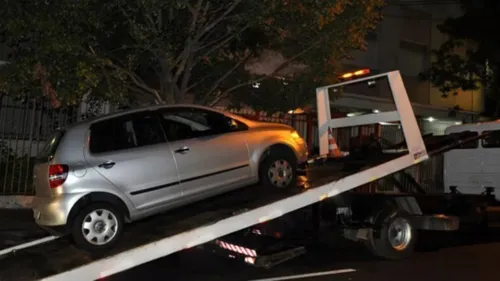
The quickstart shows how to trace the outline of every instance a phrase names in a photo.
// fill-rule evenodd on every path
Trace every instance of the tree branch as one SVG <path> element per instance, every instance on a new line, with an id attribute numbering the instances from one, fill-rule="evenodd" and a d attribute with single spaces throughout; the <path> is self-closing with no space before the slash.
<path id="1" fill-rule="evenodd" d="M 142 94 L 149 95 L 150 93 L 145 91 L 142 89 L 138 87 L 135 87 L 131 85 L 125 85 L 126 88 L 134 92 L 136 92 Z M 157 95 L 158 96 L 154 99 L 154 103 L 157 104 L 161 104 L 163 100 Z"/>
<path id="2" fill-rule="evenodd" d="M 216 90 L 217 90 L 222 82 L 226 79 L 237 69 L 242 65 L 248 61 L 252 54 L 252 52 L 248 51 L 248 53 L 237 63 L 217 80 L 214 82 L 212 86 L 206 93 L 201 100 L 205 100 L 211 94 Z"/>
<path id="3" fill-rule="evenodd" d="M 195 87 L 199 85 L 208 79 L 212 77 L 208 75 L 207 75 L 201 79 L 198 80 L 198 81 L 191 85 L 186 88 L 186 92 L 188 92 L 195 88 Z"/>
<path id="4" fill-rule="evenodd" d="M 173 82 L 176 84 L 180 76 L 186 68 L 186 63 L 187 65 L 188 60 L 192 61 L 193 51 L 194 47 L 197 43 L 200 37 L 201 38 L 200 34 L 199 34 L 193 38 L 188 38 L 186 45 L 183 51 L 180 55 L 182 58 L 175 74 L 174 73 Z M 188 9 L 192 12 L 192 18 L 191 23 L 189 29 L 190 36 L 195 31 L 198 21 L 200 13 L 203 0 L 199 0 L 195 7 L 193 7 L 187 2 Z M 183 76 L 186 77 L 186 75 Z"/>
<path id="5" fill-rule="evenodd" d="M 200 29 L 198 33 L 193 37 L 187 40 L 186 46 L 179 56 L 175 61 L 174 65 L 178 65 L 176 64 L 179 63 L 176 72 L 173 77 L 173 82 L 177 84 L 178 79 L 186 68 L 186 64 L 188 60 L 195 61 L 192 57 L 196 51 L 195 48 L 196 46 L 204 35 L 211 30 L 226 18 L 226 16 L 232 12 L 241 2 L 243 0 L 235 0 L 218 18 L 211 22 L 205 25 L 205 27 Z M 199 15 L 200 8 L 201 10 L 202 0 L 199 0 L 196 8 L 192 7 L 188 8 L 188 9 L 192 10 L 193 18 L 192 23 L 190 29 L 190 33 L 194 32 Z M 205 8 L 205 15 L 208 11 L 208 2 Z"/>
<path id="6" fill-rule="evenodd" d="M 244 31 L 249 28 L 249 25 L 247 24 L 238 32 L 233 33 L 226 36 L 212 41 L 200 47 L 197 51 L 211 47 L 208 51 L 203 54 L 202 56 L 207 56 L 211 54 L 214 51 L 222 47 L 228 43 L 233 39 L 239 34 L 240 34 Z"/>
<path id="7" fill-rule="evenodd" d="M 191 23 L 189 30 L 189 33 L 191 33 L 195 30 L 199 17 L 203 0 L 198 0 L 198 2 L 196 5 L 196 7 L 192 7 L 189 3 L 189 1 L 186 1 L 188 9 L 191 11 L 193 17 Z"/>
<path id="8" fill-rule="evenodd" d="M 149 94 L 153 96 L 155 100 L 160 101 L 162 100 L 157 91 L 157 90 L 154 89 L 148 86 L 147 85 L 140 77 L 131 71 L 123 67 L 121 67 L 112 62 L 113 61 L 108 60 L 107 62 L 103 61 L 104 65 L 101 68 L 106 79 L 108 83 L 108 85 L 112 85 L 110 83 L 109 77 L 106 70 L 104 66 L 109 66 L 113 68 L 126 74 L 138 88 L 142 89 L 144 92 Z M 97 55 L 94 49 L 89 44 L 88 48 L 89 47 L 90 52 L 94 55 L 96 59 L 101 60 Z"/>
<path id="9" fill-rule="evenodd" d="M 138 87 L 151 94 L 157 99 L 159 98 L 161 101 L 161 99 L 158 94 L 157 90 L 154 89 L 148 86 L 147 85 L 141 78 L 131 71 L 126 69 L 122 69 L 120 70 L 127 74 L 137 87 Z"/>
<path id="10" fill-rule="evenodd" d="M 225 19 L 227 15 L 231 13 L 242 1 L 243 0 L 235 0 L 226 10 L 224 13 L 211 23 L 208 23 L 202 30 L 200 37 L 204 35 L 205 33 L 209 31 L 216 26 Z"/>
<path id="11" fill-rule="evenodd" d="M 170 89 L 174 95 L 179 91 L 179 89 L 176 83 L 173 79 L 172 74 L 171 67 L 168 62 L 168 58 L 160 58 L 159 61 L 164 77 L 160 77 L 161 84 L 162 82 L 163 84 L 166 79 L 166 81 Z"/>
<path id="12" fill-rule="evenodd" d="M 234 86 L 221 93 L 217 96 L 215 100 L 210 103 L 210 106 L 217 104 L 220 100 L 228 96 L 232 92 L 242 87 L 251 85 L 255 83 L 260 82 L 273 77 L 295 60 L 314 48 L 322 43 L 326 39 L 326 35 L 325 37 L 321 38 L 300 52 L 286 60 L 271 73 L 271 74 L 263 76 L 255 80 L 252 80 L 241 83 Z"/>
<path id="13" fill-rule="evenodd" d="M 192 68 L 194 64 L 194 58 L 191 54 L 188 59 L 186 63 L 186 65 L 187 71 L 184 71 L 183 73 L 183 77 L 182 79 L 180 88 L 176 98 L 177 102 L 182 102 L 182 97 L 180 96 L 186 93 L 186 91 L 191 75 Z"/>

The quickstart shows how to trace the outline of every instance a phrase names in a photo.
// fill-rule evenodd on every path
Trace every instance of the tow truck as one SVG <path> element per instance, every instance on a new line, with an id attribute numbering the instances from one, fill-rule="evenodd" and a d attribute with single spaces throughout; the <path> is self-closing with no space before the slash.
<path id="1" fill-rule="evenodd" d="M 400 122 L 405 140 L 403 149 L 397 149 L 395 153 L 386 153 L 363 151 L 336 159 L 312 161 L 306 177 L 297 183 L 297 188 L 280 192 L 267 192 L 255 187 L 239 190 L 143 220 L 130 225 L 118 247 L 104 253 L 89 253 L 76 248 L 67 237 L 49 237 L 0 251 L 0 280 L 98 280 L 168 255 L 200 245 L 222 249 L 240 257 L 247 263 L 265 267 L 269 267 L 304 253 L 305 247 L 299 243 L 291 243 L 296 233 L 317 233 L 318 226 L 327 223 L 341 230 L 344 236 L 350 239 L 362 241 L 377 255 L 393 259 L 411 255 L 417 229 L 428 229 L 448 231 L 458 230 L 461 221 L 481 222 L 488 205 L 488 196 L 465 196 L 458 194 L 432 195 L 411 193 L 385 194 L 360 194 L 353 192 L 356 188 L 384 178 L 389 178 L 409 167 L 427 160 L 434 153 L 439 153 L 471 138 L 462 135 L 432 142 L 424 142 L 399 71 L 390 72 L 316 88 L 320 154 L 328 154 L 328 129 L 360 126 L 382 122 Z M 395 105 L 395 110 L 352 117 L 331 119 L 330 92 L 341 91 L 348 85 L 359 83 L 371 83 L 376 80 L 387 80 Z"/>
<path id="2" fill-rule="evenodd" d="M 384 259 L 396 260 L 409 257 L 414 253 L 419 231 L 456 231 L 460 229 L 473 230 L 476 234 L 486 230 L 490 225 L 498 220 L 500 209 L 491 189 L 487 187 L 483 195 L 460 194 L 455 186 L 446 193 L 427 193 L 411 174 L 403 170 L 382 178 L 388 183 L 393 185 L 399 192 L 384 192 L 366 193 L 362 188 L 350 190 L 336 196 L 325 199 L 267 222 L 260 223 L 198 247 L 224 257 L 240 260 L 250 265 L 267 269 L 299 256 L 307 253 L 307 247 L 327 242 L 331 244 L 341 239 L 362 243 L 374 255 Z M 464 143 L 486 137 L 465 133 L 445 136 L 425 136 L 424 141 L 429 149 L 428 154 L 431 157 L 457 147 Z M 326 177 L 320 170 L 340 170 L 351 169 L 360 159 L 347 156 L 327 163 L 323 162 L 317 166 L 309 167 L 307 177 L 312 178 Z M 393 157 L 402 153 L 405 149 L 396 144 L 393 149 L 389 149 L 385 157 Z M 363 159 L 364 164 L 369 163 L 369 159 Z M 384 154 L 378 145 L 378 153 Z"/>

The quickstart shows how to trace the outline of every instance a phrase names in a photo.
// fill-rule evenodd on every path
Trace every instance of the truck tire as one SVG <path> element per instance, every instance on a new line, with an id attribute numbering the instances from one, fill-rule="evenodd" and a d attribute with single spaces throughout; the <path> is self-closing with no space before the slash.
<path id="1" fill-rule="evenodd" d="M 93 203 L 80 210 L 71 225 L 71 236 L 79 248 L 89 252 L 99 252 L 113 247 L 118 241 L 123 233 L 124 223 L 124 214 L 117 208 L 111 204 L 98 202 L 100 203 Z"/>
<path id="2" fill-rule="evenodd" d="M 411 216 L 407 213 L 401 210 L 396 209 L 389 211 L 383 211 L 378 214 L 376 220 L 379 227 L 376 229 L 372 229 L 369 231 L 366 243 L 367 248 L 376 256 L 393 260 L 407 258 L 411 256 L 414 252 L 417 238 L 417 232 L 413 224 Z"/>
<path id="3" fill-rule="evenodd" d="M 293 152 L 281 148 L 271 149 L 268 156 L 261 162 L 259 169 L 259 176 L 261 184 L 266 188 L 271 188 L 277 190 L 283 190 L 296 185 L 297 179 L 297 159 Z"/>

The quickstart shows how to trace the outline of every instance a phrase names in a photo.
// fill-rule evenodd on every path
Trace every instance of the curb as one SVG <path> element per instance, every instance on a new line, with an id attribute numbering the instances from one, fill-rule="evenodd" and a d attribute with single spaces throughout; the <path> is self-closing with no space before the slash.
<path id="1" fill-rule="evenodd" d="M 33 198 L 33 196 L 0 196 L 0 209 L 30 209 L 32 205 L 31 205 Z"/>

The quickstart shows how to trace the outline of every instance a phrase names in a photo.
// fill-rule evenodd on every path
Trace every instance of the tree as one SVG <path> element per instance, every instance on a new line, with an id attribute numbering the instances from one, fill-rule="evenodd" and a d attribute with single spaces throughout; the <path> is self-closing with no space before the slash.
<path id="1" fill-rule="evenodd" d="M 365 34 L 376 27 L 384 0 L 329 0 L 321 1 L 263 0 L 259 1 L 241 0 L 116 0 L 104 1 L 94 0 L 22 1 L 2 0 L 8 7 L 0 12 L 4 20 L 0 26 L 7 44 L 13 48 L 14 53 L 8 66 L 0 68 L 1 88 L 8 92 L 24 93 L 40 91 L 42 83 L 49 84 L 60 99 L 67 102 L 75 101 L 89 91 L 107 99 L 124 100 L 131 96 L 144 102 L 169 103 L 185 102 L 187 96 L 191 96 L 195 102 L 212 105 L 229 98 L 234 104 L 248 104 L 265 109 L 278 110 L 306 101 L 314 92 L 311 84 L 321 82 L 334 73 L 337 62 L 348 57 L 351 51 L 365 47 Z M 267 66 L 267 72 L 252 71 L 252 65 L 263 62 L 258 59 L 267 51 L 282 57 L 278 64 Z M 261 83 L 265 96 L 252 90 L 255 83 Z M 270 79 L 278 77 L 286 78 L 286 83 L 281 79 Z M 269 100 L 277 101 L 270 105 Z"/>
<path id="2" fill-rule="evenodd" d="M 461 0 L 461 7 L 464 12 L 462 16 L 448 19 L 438 27 L 440 31 L 448 36 L 447 41 L 441 45 L 439 49 L 433 50 L 434 60 L 429 70 L 422 74 L 422 78 L 430 80 L 433 85 L 438 86 L 444 97 L 458 94 L 458 90 L 475 90 L 484 89 L 487 99 L 494 102 L 486 104 L 486 113 L 494 117 L 500 117 L 500 40 L 495 37 L 495 28 L 500 25 L 500 19 L 498 15 L 500 11 L 500 2 L 493 0 Z M 459 54 L 458 49 L 465 49 L 465 53 Z"/>

